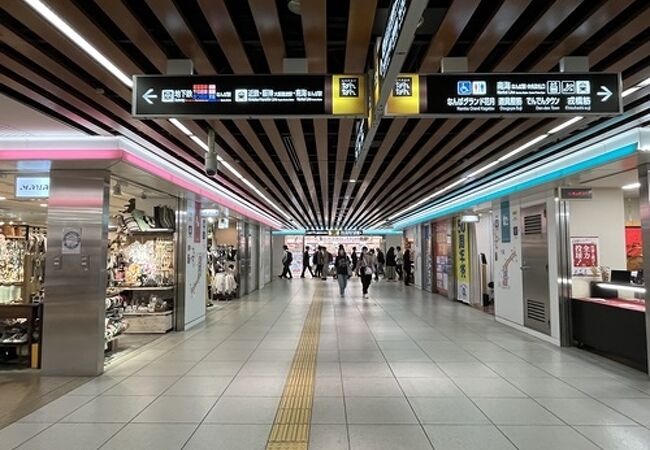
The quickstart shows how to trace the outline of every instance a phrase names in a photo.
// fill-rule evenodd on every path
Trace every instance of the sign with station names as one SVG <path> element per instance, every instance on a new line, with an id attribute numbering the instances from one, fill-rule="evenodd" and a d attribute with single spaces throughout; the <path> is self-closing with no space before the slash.
<path id="1" fill-rule="evenodd" d="M 408 116 L 412 115 L 442 117 L 504 117 L 508 116 L 531 117 L 553 117 L 567 115 L 616 115 L 622 113 L 621 80 L 619 73 L 517 73 L 509 74 L 492 73 L 488 74 L 443 74 L 429 75 L 403 74 L 398 76 L 386 108 L 386 116 Z"/>
<path id="2" fill-rule="evenodd" d="M 285 75 L 218 75 L 210 76 L 188 75 L 140 75 L 134 76 L 132 115 L 139 118 L 173 117 L 180 118 L 221 118 L 324 117 L 329 116 L 352 117 L 366 117 L 367 111 L 366 75 L 299 75 L 289 74 Z"/>

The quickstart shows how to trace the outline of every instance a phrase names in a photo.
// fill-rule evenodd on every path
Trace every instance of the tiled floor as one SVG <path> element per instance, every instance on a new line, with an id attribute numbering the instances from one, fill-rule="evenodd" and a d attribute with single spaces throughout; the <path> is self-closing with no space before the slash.
<path id="1" fill-rule="evenodd" d="M 326 293 L 328 300 L 323 309 L 311 430 L 311 449 L 388 449 L 650 449 L 650 380 L 648 376 L 574 349 L 562 350 L 495 322 L 488 314 L 415 289 L 381 282 L 372 286 L 370 300 L 361 300 L 358 281 L 352 282 L 346 299 L 339 299 L 335 282 L 297 280 L 277 281 L 265 289 L 211 313 L 207 324 L 188 332 L 167 335 L 138 354 L 0 431 L 0 449 L 241 449 L 264 449 L 313 293 Z"/>

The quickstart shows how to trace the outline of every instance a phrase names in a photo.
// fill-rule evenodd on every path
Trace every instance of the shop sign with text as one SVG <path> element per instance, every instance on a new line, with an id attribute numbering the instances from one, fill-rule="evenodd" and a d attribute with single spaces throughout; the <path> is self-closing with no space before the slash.
<path id="1" fill-rule="evenodd" d="M 459 218 L 454 219 L 455 237 L 455 270 L 457 285 L 457 299 L 465 303 L 470 303 L 470 276 L 471 266 L 469 234 L 469 224 L 461 221 Z"/>

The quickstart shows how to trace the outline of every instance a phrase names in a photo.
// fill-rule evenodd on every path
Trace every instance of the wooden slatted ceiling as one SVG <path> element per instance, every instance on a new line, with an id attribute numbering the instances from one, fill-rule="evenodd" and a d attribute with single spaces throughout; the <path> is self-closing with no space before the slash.
<path id="1" fill-rule="evenodd" d="M 412 182 L 404 183 L 402 187 L 403 191 L 399 201 L 388 202 L 385 195 L 381 197 L 376 196 L 370 197 L 369 202 L 376 206 L 383 211 L 397 211 L 410 203 L 428 195 L 440 187 L 457 178 L 465 171 L 469 169 L 469 165 L 460 165 L 450 171 L 448 166 L 436 166 L 437 159 L 431 159 L 417 172 L 411 176 L 407 171 L 403 171 L 401 179 L 407 177 L 411 180 L 418 180 L 417 184 Z M 625 6 L 629 6 L 632 2 L 626 2 L 622 7 L 606 2 L 563 40 L 557 44 L 567 50 L 575 49 L 603 26 L 603 17 L 609 14 L 616 14 L 621 13 Z M 542 58 L 530 71 L 549 71 L 556 65 L 559 59 Z M 380 218 L 378 214 L 373 214 L 369 209 L 357 210 L 361 214 L 358 218 L 351 216 L 351 220 L 362 219 L 355 224 L 366 224 Z M 530 119 L 519 128 L 519 137 L 523 142 L 528 135 L 521 130 L 530 129 L 531 123 L 535 123 L 535 119 Z M 447 159 L 456 147 L 447 146 L 437 150 L 441 158 Z M 481 158 L 495 150 L 495 146 L 480 150 Z M 498 128 L 484 132 L 488 136 L 492 136 L 500 132 Z M 508 61 L 510 52 L 501 60 Z M 613 52 L 617 48 L 610 48 L 609 53 Z M 390 188 L 383 192 L 393 192 Z M 473 162 L 481 159 L 474 157 Z M 437 181 L 431 184 L 432 179 Z M 513 148 L 519 144 L 513 144 Z M 396 156 L 400 158 L 400 152 Z M 383 213 L 382 217 L 388 215 Z"/>
<path id="2" fill-rule="evenodd" d="M 351 164 L 352 119 L 335 120 L 336 135 L 324 118 L 311 121 L 211 121 L 224 151 L 220 153 L 228 163 L 297 220 L 293 224 L 307 227 L 371 225 L 379 222 L 472 169 L 522 143 L 532 135 L 562 122 L 558 120 L 403 120 L 389 120 L 363 166 Z M 496 3 L 489 0 L 440 0 L 429 7 L 450 7 L 419 62 L 420 73 L 438 72 L 441 58 L 460 48 L 467 49 L 472 69 L 503 71 L 552 71 L 561 57 L 586 48 L 593 66 L 600 70 L 626 70 L 626 86 L 648 77 L 647 55 L 650 51 L 647 35 L 650 8 L 640 0 L 600 0 L 593 2 L 574 0 L 505 0 Z M 253 73 L 253 65 L 245 50 L 263 53 L 271 73 L 282 73 L 282 60 L 288 52 L 283 35 L 296 36 L 295 30 L 283 30 L 283 25 L 298 23 L 281 0 L 250 0 L 245 4 L 231 0 L 116 0 L 94 0 L 93 4 L 44 0 L 127 74 L 140 73 L 150 67 L 164 74 L 168 54 L 191 56 L 198 73 Z M 202 167 L 203 150 L 166 120 L 136 121 L 129 117 L 130 90 L 63 37 L 22 2 L 4 2 L 0 9 L 14 21 L 0 24 L 0 90 L 41 101 L 39 108 L 79 122 L 81 127 L 96 134 L 120 133 L 146 146 L 154 143 L 197 167 Z M 376 39 L 372 34 L 376 9 L 389 6 L 384 0 L 350 0 L 336 18 L 347 15 L 344 70 L 349 73 L 366 72 L 367 57 Z M 328 47 L 341 48 L 328 37 L 328 13 L 326 0 L 303 1 L 302 36 L 310 73 L 328 72 Z M 281 216 L 257 197 L 243 181 L 224 172 L 218 181 L 248 198 L 270 214 Z M 297 172 L 282 140 L 284 132 L 292 137 L 301 173 Z M 206 122 L 184 121 L 185 126 L 205 140 Z M 257 34 L 246 32 L 247 42 L 242 41 L 240 19 L 255 26 Z M 19 23 L 43 39 L 26 38 L 28 33 L 14 31 Z M 291 41 L 291 54 L 300 54 L 299 43 Z M 111 35 L 116 28 L 133 44 Z M 206 52 L 217 44 L 220 57 Z M 97 82 L 110 95 L 97 94 Z M 42 43 L 64 51 L 62 56 Z M 139 53 L 128 50 L 127 45 L 136 45 Z M 153 17 L 141 17 L 144 11 L 152 11 Z M 92 10 L 104 12 L 94 18 Z M 193 20 L 192 13 L 205 16 Z M 583 125 L 597 119 L 584 119 Z"/>

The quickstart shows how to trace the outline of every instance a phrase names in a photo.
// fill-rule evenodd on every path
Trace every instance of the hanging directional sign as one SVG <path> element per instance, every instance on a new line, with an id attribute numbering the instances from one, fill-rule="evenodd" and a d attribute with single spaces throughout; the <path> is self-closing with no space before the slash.
<path id="1" fill-rule="evenodd" d="M 325 116 L 366 117 L 367 110 L 366 75 L 230 75 L 196 76 L 139 75 L 134 77 L 132 116 L 142 118 L 169 117 L 203 118 L 272 117 L 321 117 Z"/>
<path id="2" fill-rule="evenodd" d="M 386 116 L 408 116 L 413 115 L 443 117 L 495 117 L 514 116 L 529 117 L 573 115 L 616 115 L 622 112 L 620 73 L 524 73 L 506 74 L 492 73 L 488 74 L 443 74 L 431 75 L 401 74 L 397 77 L 386 108 Z"/>

